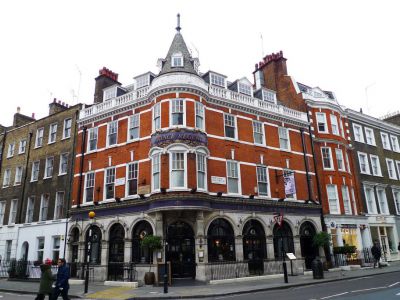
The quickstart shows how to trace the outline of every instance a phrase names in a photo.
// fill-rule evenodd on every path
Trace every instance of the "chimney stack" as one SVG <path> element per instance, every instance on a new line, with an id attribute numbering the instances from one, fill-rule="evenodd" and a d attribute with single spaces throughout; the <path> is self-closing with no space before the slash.
<path id="1" fill-rule="evenodd" d="M 113 85 L 121 85 L 118 81 L 118 74 L 105 67 L 103 67 L 103 68 L 99 70 L 99 76 L 95 78 L 95 88 L 94 99 L 94 103 L 99 103 L 103 102 L 103 89 L 104 89 Z"/>
<path id="2" fill-rule="evenodd" d="M 276 91 L 278 90 L 278 81 L 281 76 L 286 76 L 287 74 L 286 58 L 284 58 L 282 50 L 278 52 L 270 54 L 265 56 L 259 63 L 255 64 L 255 70 L 253 73 L 256 78 L 258 77 L 263 79 L 263 82 L 261 82 L 261 86 L 263 86 L 269 89 Z M 261 72 L 261 74 L 256 74 L 257 72 Z"/>
<path id="3" fill-rule="evenodd" d="M 66 110 L 68 108 L 65 104 L 65 102 L 60 101 L 62 100 L 56 100 L 58 99 L 54 98 L 52 103 L 49 104 L 49 115 L 52 115 L 59 112 Z"/>
<path id="4" fill-rule="evenodd" d="M 17 113 L 20 114 L 20 111 L 21 109 L 18 105 L 17 109 Z"/>

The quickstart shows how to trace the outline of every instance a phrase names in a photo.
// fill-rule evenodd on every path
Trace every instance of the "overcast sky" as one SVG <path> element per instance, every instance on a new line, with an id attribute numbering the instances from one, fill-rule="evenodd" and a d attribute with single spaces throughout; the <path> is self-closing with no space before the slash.
<path id="1" fill-rule="evenodd" d="M 263 49 L 265 55 L 282 50 L 287 60 L 289 74 L 302 83 L 333 91 L 342 105 L 358 110 L 361 106 L 365 112 L 377 117 L 400 109 L 398 88 L 400 64 L 400 16 L 400 5 L 399 1 L 265 1 L 220 1 L 214 0 L 150 1 L 88 0 L 50 1 L 15 0 L 0 2 L 0 81 L 2 88 L 1 95 L 0 124 L 10 125 L 18 105 L 23 113 L 29 115 L 34 112 L 39 119 L 48 114 L 48 105 L 54 97 L 70 104 L 93 102 L 94 81 L 99 69 L 105 66 L 119 74 L 119 80 L 124 86 L 133 82 L 132 78 L 147 71 L 157 72 L 157 59 L 165 56 L 175 33 L 176 15 L 180 11 L 183 37 L 195 56 L 199 53 L 201 73 L 210 69 L 228 76 L 231 81 L 246 75 L 251 81 L 255 63 L 262 59 Z"/>

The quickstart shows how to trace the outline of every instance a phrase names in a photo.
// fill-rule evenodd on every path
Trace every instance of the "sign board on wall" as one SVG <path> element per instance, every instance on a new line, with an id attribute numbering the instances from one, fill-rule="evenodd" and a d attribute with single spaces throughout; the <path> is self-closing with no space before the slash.
<path id="1" fill-rule="evenodd" d="M 149 194 L 151 192 L 150 185 L 142 185 L 144 186 L 139 186 L 138 188 L 138 192 L 139 196 L 141 194 L 146 195 L 144 194 Z"/>
<path id="2" fill-rule="evenodd" d="M 220 184 L 225 185 L 226 183 L 226 179 L 225 177 L 211 176 L 211 183 L 216 184 Z"/>
<path id="3" fill-rule="evenodd" d="M 125 177 L 121 178 L 119 178 L 115 179 L 115 186 L 118 186 L 125 185 Z"/>

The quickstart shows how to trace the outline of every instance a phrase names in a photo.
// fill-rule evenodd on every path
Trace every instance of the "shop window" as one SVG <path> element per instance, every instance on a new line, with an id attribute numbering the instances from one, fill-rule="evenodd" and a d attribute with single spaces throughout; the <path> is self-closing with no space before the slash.
<path id="1" fill-rule="evenodd" d="M 285 222 L 284 221 L 280 227 L 277 223 L 274 227 L 273 231 L 274 253 L 276 259 L 281 259 L 285 257 L 286 257 L 286 253 L 295 253 L 294 246 L 293 236 L 292 231 L 289 225 Z"/>
<path id="2" fill-rule="evenodd" d="M 86 234 L 85 245 L 85 253 L 89 253 L 90 261 L 90 263 L 95 264 L 100 264 L 101 260 L 101 245 L 102 235 L 101 231 L 98 226 L 93 225 L 87 230 Z M 87 262 L 88 255 L 85 255 L 84 258 L 85 262 Z M 90 252 L 88 252 L 88 246 L 90 243 Z"/>
<path id="3" fill-rule="evenodd" d="M 208 262 L 227 261 L 235 261 L 235 242 L 234 233 L 232 227 L 229 222 L 222 218 L 218 218 L 211 223 L 209 227 L 207 232 L 208 246 Z"/>
<path id="4" fill-rule="evenodd" d="M 137 263 L 150 263 L 152 260 L 152 254 L 150 250 L 146 247 L 142 247 L 141 244 L 143 238 L 149 235 L 153 235 L 153 231 L 151 225 L 146 221 L 139 221 L 135 226 L 133 230 L 132 237 L 132 262 Z"/>

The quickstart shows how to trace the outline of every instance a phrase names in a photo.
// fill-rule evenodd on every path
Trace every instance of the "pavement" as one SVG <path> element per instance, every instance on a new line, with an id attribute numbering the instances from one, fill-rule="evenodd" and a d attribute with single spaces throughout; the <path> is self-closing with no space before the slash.
<path id="1" fill-rule="evenodd" d="M 169 287 L 167 294 L 163 294 L 163 286 L 143 286 L 136 288 L 104 286 L 103 282 L 90 282 L 89 287 L 89 292 L 84 294 L 84 285 L 71 285 L 69 294 L 70 298 L 91 299 L 188 299 L 214 297 L 281 289 L 285 289 L 294 287 L 311 285 L 373 275 L 395 272 L 400 272 L 400 261 L 398 262 L 391 262 L 390 265 L 382 268 L 364 268 L 348 271 L 344 271 L 324 272 L 324 279 L 314 279 L 309 275 L 289 276 L 289 283 L 284 283 L 283 277 L 258 280 L 256 278 L 244 281 L 240 281 L 227 283 L 209 284 L 196 281 L 176 280 L 173 285 Z M 36 294 L 39 287 L 39 282 L 23 281 L 10 281 L 6 279 L 0 279 L 0 291 L 5 292 L 23 294 Z"/>

